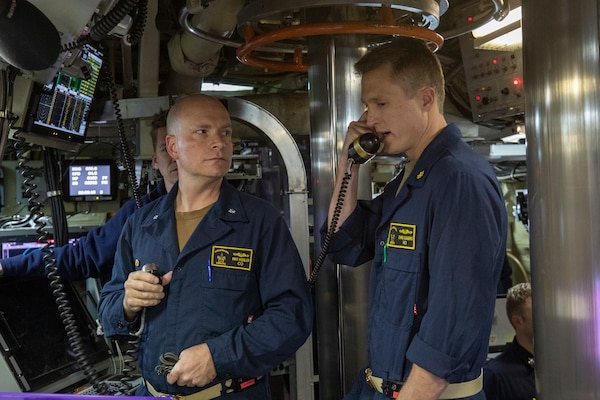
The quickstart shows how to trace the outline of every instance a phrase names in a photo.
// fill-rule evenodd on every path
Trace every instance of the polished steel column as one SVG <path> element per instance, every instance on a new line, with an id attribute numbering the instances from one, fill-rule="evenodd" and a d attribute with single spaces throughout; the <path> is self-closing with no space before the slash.
<path id="1" fill-rule="evenodd" d="M 363 111 L 360 95 L 360 79 L 354 72 L 353 64 L 365 53 L 366 48 L 359 43 L 359 37 L 318 37 L 309 41 L 309 52 L 311 63 L 309 70 L 309 88 L 311 127 L 312 188 L 314 224 L 314 260 L 321 251 L 321 236 L 318 229 L 327 221 L 328 208 L 334 184 L 338 157 L 349 121 L 358 119 Z M 368 273 L 367 267 L 353 268 L 332 265 L 327 259 L 320 271 L 315 285 L 318 344 L 319 388 L 320 399 L 327 400 L 339 399 L 348 391 L 357 372 L 366 362 L 366 305 Z M 367 175 L 360 173 L 362 197 L 370 196 L 370 180 Z"/>
<path id="2" fill-rule="evenodd" d="M 548 0 L 523 2 L 523 31 L 524 81 L 526 93 L 526 117 L 528 181 L 528 206 L 530 221 L 531 260 L 536 371 L 538 399 L 548 400 L 583 399 L 600 399 L 600 223 L 600 75 L 598 1 L 594 0 L 576 1 Z"/>

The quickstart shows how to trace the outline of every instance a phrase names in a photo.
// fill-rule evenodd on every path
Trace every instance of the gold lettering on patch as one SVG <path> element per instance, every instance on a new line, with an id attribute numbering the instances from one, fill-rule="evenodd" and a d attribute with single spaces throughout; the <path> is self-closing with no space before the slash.
<path id="1" fill-rule="evenodd" d="M 224 246 L 218 246 L 216 245 L 212 247 L 211 259 L 211 263 L 213 267 L 237 269 L 250 271 L 252 266 L 253 249 Z"/>
<path id="2" fill-rule="evenodd" d="M 391 223 L 389 228 L 387 242 L 387 246 L 393 248 L 398 248 L 411 250 L 415 250 L 416 246 L 416 225 L 407 224 L 399 223 Z"/>

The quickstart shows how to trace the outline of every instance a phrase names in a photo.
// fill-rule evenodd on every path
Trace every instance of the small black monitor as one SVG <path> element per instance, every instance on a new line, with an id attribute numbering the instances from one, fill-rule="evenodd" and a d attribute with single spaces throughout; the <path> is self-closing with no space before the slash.
<path id="1" fill-rule="evenodd" d="M 117 197 L 117 191 L 118 169 L 114 161 L 110 160 L 95 160 L 76 160 L 68 161 L 62 180 L 63 184 L 63 200 L 68 201 L 82 202 L 115 200 Z"/>
<path id="2" fill-rule="evenodd" d="M 80 144 L 84 142 L 90 115 L 90 111 L 99 77 L 103 59 L 103 54 L 97 49 L 87 43 L 81 50 L 81 66 L 75 70 L 64 70 L 58 73 L 54 80 L 46 85 L 34 84 L 25 118 L 24 131 L 29 139 L 35 143 L 36 136 L 44 146 L 61 148 L 60 141 Z M 57 146 L 52 145 L 52 139 L 56 139 Z"/>

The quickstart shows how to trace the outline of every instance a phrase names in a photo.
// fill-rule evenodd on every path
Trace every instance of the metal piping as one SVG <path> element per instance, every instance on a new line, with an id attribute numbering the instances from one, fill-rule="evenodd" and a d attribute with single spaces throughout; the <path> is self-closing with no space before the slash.
<path id="1" fill-rule="evenodd" d="M 462 27 L 449 31 L 439 33 L 447 40 L 458 37 L 471 32 L 473 30 L 482 26 L 493 19 L 501 22 L 510 13 L 510 5 L 508 0 L 492 0 L 493 8 L 478 16 L 477 16 L 473 22 L 469 24 L 467 28 Z"/>
<path id="2" fill-rule="evenodd" d="M 222 36 L 214 35 L 204 31 L 198 27 L 193 26 L 188 18 L 191 15 L 185 6 L 180 12 L 179 17 L 179 24 L 189 32 L 194 35 L 198 37 L 209 41 L 214 43 L 236 48 L 241 46 L 242 43 L 230 40 Z"/>
<path id="3" fill-rule="evenodd" d="M 538 397 L 547 400 L 579 399 L 592 400 L 600 398 L 600 260 L 600 206 L 600 94 L 598 83 L 600 76 L 598 0 L 582 0 L 577 7 L 566 7 L 563 0 L 550 0 L 542 2 L 523 2 L 523 56 L 525 91 L 525 120 L 527 136 L 528 206 L 530 221 L 530 238 L 536 380 Z"/>
<path id="4" fill-rule="evenodd" d="M 302 9 L 306 13 L 325 9 L 328 7 L 341 7 L 350 6 L 366 7 L 375 6 L 388 6 L 394 9 L 397 9 L 421 15 L 422 20 L 420 25 L 426 26 L 430 29 L 436 29 L 439 24 L 439 19 L 447 10 L 449 6 L 448 0 L 397 0 L 393 1 L 369 0 L 354 1 L 342 0 L 306 0 L 300 3 L 296 0 L 255 0 L 249 2 L 239 13 L 239 20 L 241 24 L 255 22 L 271 15 L 284 12 L 290 10 L 297 10 Z"/>
<path id="5" fill-rule="evenodd" d="M 192 15 L 189 22 L 187 8 L 182 9 L 180 16 L 180 22 L 187 29 L 174 35 L 169 42 L 168 47 L 170 62 L 173 70 L 182 75 L 201 78 L 213 72 L 218 61 L 219 53 L 224 43 L 218 43 L 214 40 L 219 37 L 229 44 L 224 38 L 228 38 L 235 30 L 237 22 L 236 18 L 237 12 L 241 9 L 245 2 L 244 0 L 221 0 L 217 2 L 213 2 L 199 12 Z M 210 38 L 201 37 L 195 32 L 190 31 L 187 26 L 202 29 L 198 32 L 210 32 Z"/>
<path id="6" fill-rule="evenodd" d="M 311 65 L 308 71 L 311 130 L 311 153 L 313 188 L 314 253 L 319 254 L 321 250 L 321 226 L 327 222 L 327 214 L 334 184 L 338 159 L 348 123 L 361 115 L 363 108 L 360 98 L 360 77 L 354 73 L 354 63 L 366 52 L 367 44 L 363 35 L 327 36 L 321 38 L 312 37 L 307 41 L 311 57 Z M 316 324 L 318 336 L 319 399 L 339 399 L 348 392 L 357 373 L 367 362 L 366 343 L 366 320 L 369 265 L 357 268 L 333 264 L 326 259 L 315 285 L 316 297 Z M 365 166 L 359 174 L 359 195 L 361 199 L 371 197 L 371 183 L 369 167 Z M 354 9 L 336 10 L 325 10 L 309 15 L 311 23 L 318 23 L 330 16 L 329 12 L 354 13 Z"/>
<path id="7" fill-rule="evenodd" d="M 289 9 L 308 8 L 312 7 L 355 4 L 346 0 L 317 0 L 305 1 L 302 5 L 287 3 L 287 2 L 263 0 L 252 2 L 237 12 L 238 16 L 238 25 L 244 25 L 252 22 Z M 429 0 L 425 3 L 412 0 L 406 0 L 399 4 L 395 2 L 383 2 L 372 0 L 367 0 L 356 4 L 357 6 L 369 6 L 372 2 L 373 6 L 388 6 L 394 9 L 399 9 L 420 14 L 425 22 L 423 25 L 433 30 L 438 26 L 440 16 L 447 11 L 449 4 L 447 0 Z M 213 43 L 234 48 L 242 47 L 245 43 L 231 40 L 220 35 L 211 34 L 198 26 L 193 26 L 189 18 L 193 14 L 187 7 L 183 7 L 179 15 L 178 22 L 186 31 L 199 38 L 204 39 Z M 262 46 L 260 50 L 264 52 L 293 53 L 297 51 L 298 45 L 287 45 L 283 43 L 274 43 L 270 46 Z M 493 0 L 494 3 L 498 2 L 502 3 L 505 0 Z M 305 48 L 302 53 L 307 53 Z M 328 33 L 323 31 L 323 35 Z"/>

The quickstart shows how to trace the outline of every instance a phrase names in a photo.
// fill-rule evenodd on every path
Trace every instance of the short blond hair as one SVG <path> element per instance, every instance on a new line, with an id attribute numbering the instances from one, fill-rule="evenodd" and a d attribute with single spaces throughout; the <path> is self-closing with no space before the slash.
<path id="1" fill-rule="evenodd" d="M 355 63 L 354 68 L 361 76 L 386 64 L 390 64 L 392 68 L 392 78 L 396 78 L 407 96 L 411 98 L 415 96 L 418 90 L 425 86 L 433 88 L 436 94 L 437 103 L 440 113 L 442 113 L 445 97 L 445 81 L 441 64 L 438 58 L 423 40 L 406 37 L 398 37 L 387 43 L 374 48 Z"/>
<path id="2" fill-rule="evenodd" d="M 506 310 L 509 320 L 512 320 L 512 316 L 516 315 L 523 316 L 523 308 L 527 300 L 531 298 L 531 287 L 530 283 L 519 283 L 510 288 L 507 293 Z"/>

